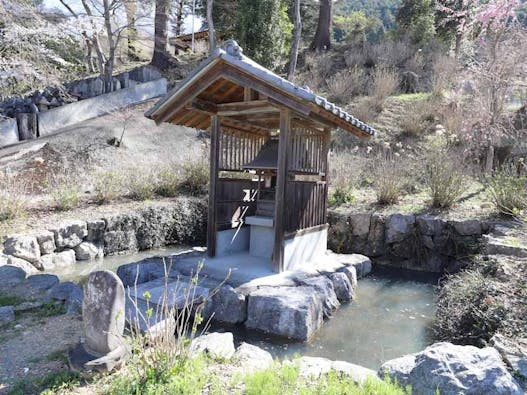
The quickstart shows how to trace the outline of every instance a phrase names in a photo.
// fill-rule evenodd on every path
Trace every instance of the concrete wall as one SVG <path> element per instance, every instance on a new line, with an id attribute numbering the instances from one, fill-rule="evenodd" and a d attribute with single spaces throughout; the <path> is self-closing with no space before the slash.
<path id="1" fill-rule="evenodd" d="M 52 134 L 62 128 L 96 117 L 100 116 L 124 107 L 133 104 L 165 94 L 167 90 L 167 83 L 166 79 L 162 78 L 157 80 L 136 85 L 129 88 L 98 96 L 76 102 L 44 112 L 39 114 L 39 128 L 40 136 L 44 136 Z"/>
<path id="2" fill-rule="evenodd" d="M 7 119 L 0 122 L 0 147 L 1 147 L 13 144 L 19 141 L 17 123 L 15 119 Z"/>
<path id="3" fill-rule="evenodd" d="M 241 227 L 217 232 L 216 237 L 216 256 L 220 257 L 234 253 L 244 251 L 249 251 L 250 227 Z"/>
<path id="4" fill-rule="evenodd" d="M 305 268 L 305 263 L 317 258 L 325 253 L 327 249 L 328 232 L 326 228 L 319 231 L 307 233 L 284 241 L 284 270 L 297 270 Z"/>

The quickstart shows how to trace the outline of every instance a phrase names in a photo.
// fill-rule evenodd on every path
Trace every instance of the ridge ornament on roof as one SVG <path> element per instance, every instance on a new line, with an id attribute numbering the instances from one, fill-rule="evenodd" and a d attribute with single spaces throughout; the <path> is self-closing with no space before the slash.
<path id="1" fill-rule="evenodd" d="M 235 40 L 231 39 L 226 41 L 221 48 L 216 48 L 213 53 L 174 88 L 170 91 L 151 109 L 144 114 L 158 123 L 169 122 L 191 127 L 202 128 L 207 128 L 211 125 L 207 122 L 208 116 L 194 116 L 189 120 L 187 116 L 182 116 L 182 112 L 188 112 L 194 99 L 201 100 L 200 95 L 212 96 L 212 100 L 208 100 L 209 110 L 213 110 L 214 106 L 241 101 L 238 99 L 229 97 L 216 97 L 209 91 L 214 84 L 222 78 L 237 86 L 241 89 L 252 83 L 257 91 L 265 95 L 269 100 L 298 113 L 307 120 L 324 124 L 327 127 L 334 128 L 338 127 L 355 134 L 362 138 L 370 138 L 376 134 L 376 130 L 347 112 L 342 108 L 324 98 L 314 93 L 307 87 L 301 87 L 281 77 L 257 63 L 243 54 L 243 50 Z"/>

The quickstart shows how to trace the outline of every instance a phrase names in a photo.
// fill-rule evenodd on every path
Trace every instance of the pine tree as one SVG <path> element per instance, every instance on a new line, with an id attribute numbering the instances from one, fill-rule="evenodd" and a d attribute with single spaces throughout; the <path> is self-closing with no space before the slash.
<path id="1" fill-rule="evenodd" d="M 288 53 L 291 40 L 292 24 L 288 17 L 286 4 L 281 0 L 241 0 L 238 6 L 237 33 L 236 38 L 244 50 L 244 53 L 266 67 L 275 68 L 281 64 Z"/>
<path id="2" fill-rule="evenodd" d="M 408 34 L 414 43 L 421 45 L 428 43 L 435 35 L 435 4 L 434 0 L 403 0 L 397 14 L 397 21 L 399 25 L 399 29 L 404 33 Z"/>

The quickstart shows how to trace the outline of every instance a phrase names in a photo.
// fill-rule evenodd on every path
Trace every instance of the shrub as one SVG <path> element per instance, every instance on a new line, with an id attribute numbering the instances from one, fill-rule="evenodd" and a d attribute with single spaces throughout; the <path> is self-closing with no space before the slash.
<path id="1" fill-rule="evenodd" d="M 135 200 L 147 200 L 153 198 L 155 193 L 156 187 L 156 181 L 155 183 L 154 175 L 152 171 L 147 171 L 137 168 L 130 171 L 127 177 L 126 186 L 130 197 Z"/>
<path id="2" fill-rule="evenodd" d="M 119 172 L 115 171 L 105 171 L 95 175 L 95 195 L 96 201 L 100 204 L 106 203 L 110 201 L 114 200 L 123 194 L 123 177 Z"/>
<path id="3" fill-rule="evenodd" d="M 404 191 L 407 184 L 407 176 L 405 169 L 400 160 L 397 156 L 391 153 L 384 154 L 380 154 L 376 159 L 373 169 L 373 187 L 376 193 L 378 204 L 394 204 L 398 202 Z"/>
<path id="4" fill-rule="evenodd" d="M 395 93 L 399 85 L 399 79 L 396 72 L 388 68 L 380 66 L 375 68 L 372 77 L 371 90 L 370 95 L 371 103 L 378 112 L 383 110 L 386 99 L 390 96 Z"/>
<path id="5" fill-rule="evenodd" d="M 335 187 L 333 191 L 330 195 L 328 199 L 329 205 L 333 206 L 337 206 L 345 204 L 350 204 L 354 203 L 356 199 L 352 187 L 344 185 L 340 185 Z"/>
<path id="6" fill-rule="evenodd" d="M 408 136 L 417 137 L 423 134 L 431 127 L 434 120 L 434 116 L 432 110 L 433 104 L 427 100 L 422 101 L 412 102 L 407 108 L 407 109 L 398 121 L 399 125 L 402 129 L 404 135 Z"/>
<path id="7" fill-rule="evenodd" d="M 451 153 L 447 148 L 442 149 L 435 149 L 427 155 L 424 173 L 424 182 L 427 187 L 432 200 L 431 205 L 436 208 L 448 208 L 462 195 L 464 188 L 464 177 L 460 169 L 460 159 Z"/>
<path id="8" fill-rule="evenodd" d="M 347 104 L 353 97 L 363 93 L 365 84 L 365 71 L 357 66 L 351 69 L 342 71 L 329 78 L 326 82 L 327 83 L 329 98 L 334 101 L 340 104 Z"/>
<path id="9" fill-rule="evenodd" d="M 500 326 L 505 317 L 506 312 L 501 300 L 495 283 L 478 269 L 469 269 L 449 277 L 439 293 L 437 307 L 436 318 L 434 328 L 435 337 L 439 340 L 445 340 L 457 343 L 481 346 L 490 339 Z"/>
<path id="10" fill-rule="evenodd" d="M 162 196 L 169 197 L 173 197 L 178 195 L 180 187 L 181 180 L 181 176 L 179 171 L 176 167 L 176 165 L 169 165 L 160 170 L 157 176 L 156 189 L 156 193 Z"/>
<path id="11" fill-rule="evenodd" d="M 50 182 L 49 187 L 54 206 L 57 210 L 66 211 L 70 210 L 76 207 L 80 204 L 82 193 L 77 182 L 66 176 L 56 179 Z"/>
<path id="12" fill-rule="evenodd" d="M 526 209 L 527 209 L 527 175 L 518 175 L 514 163 L 507 163 L 498 171 L 491 176 L 487 178 L 486 183 L 493 202 L 499 212 L 508 215 L 514 215 Z"/>
<path id="13" fill-rule="evenodd" d="M 199 160 L 187 162 L 182 167 L 182 172 L 180 186 L 180 190 L 185 193 L 195 196 L 201 195 L 207 192 L 207 188 L 209 180 L 209 167 L 207 161 L 203 159 L 199 159 Z"/>
<path id="14" fill-rule="evenodd" d="M 15 179 L 15 177 L 5 173 L 4 174 L 0 173 L 0 221 L 5 221 L 14 219 L 23 216 L 27 210 L 26 189 L 25 184 Z"/>

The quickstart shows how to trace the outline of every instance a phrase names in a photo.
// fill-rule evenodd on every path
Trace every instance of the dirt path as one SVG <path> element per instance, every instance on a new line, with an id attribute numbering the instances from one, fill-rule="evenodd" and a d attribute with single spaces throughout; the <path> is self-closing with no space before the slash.
<path id="1" fill-rule="evenodd" d="M 10 326 L 1 330 L 0 337 L 0 394 L 6 393 L 9 386 L 16 382 L 17 380 L 43 376 L 51 372 L 63 371 L 67 369 L 67 350 L 78 342 L 82 333 L 82 322 L 80 316 L 70 315 L 64 315 L 45 317 L 37 313 L 24 313 Z"/>

